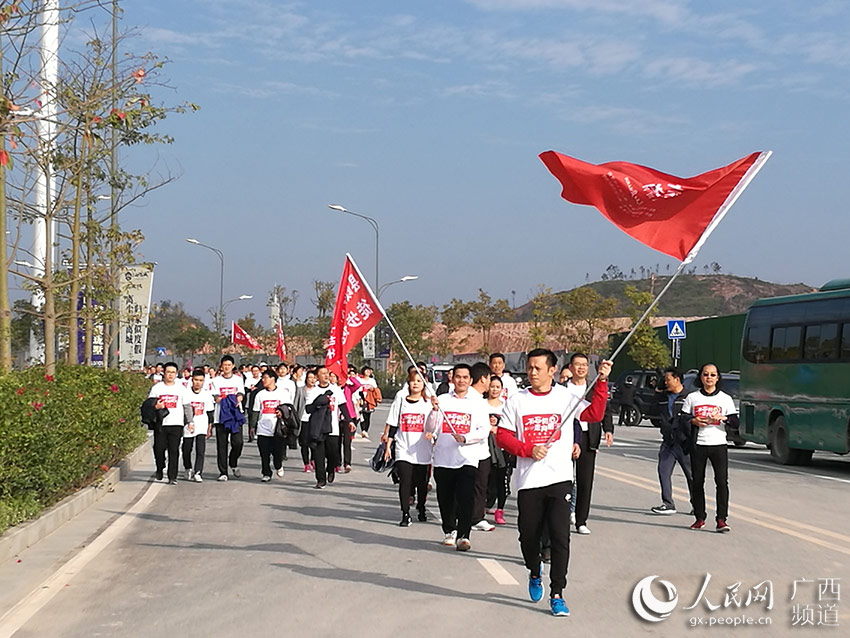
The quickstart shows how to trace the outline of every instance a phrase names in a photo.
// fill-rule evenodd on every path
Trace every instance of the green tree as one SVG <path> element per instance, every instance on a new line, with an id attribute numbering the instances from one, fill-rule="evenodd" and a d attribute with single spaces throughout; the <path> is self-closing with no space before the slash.
<path id="1" fill-rule="evenodd" d="M 316 308 L 317 312 L 317 317 L 320 319 L 328 316 L 334 307 L 336 299 L 335 287 L 333 283 L 324 281 L 314 280 L 313 282 L 315 297 L 312 301 Z"/>
<path id="2" fill-rule="evenodd" d="M 554 313 L 553 323 L 560 338 L 568 345 L 567 350 L 584 352 L 589 354 L 599 352 L 607 347 L 608 335 L 611 328 L 610 319 L 616 311 L 618 303 L 616 299 L 603 297 L 590 287 L 581 287 L 561 295 L 558 300 L 558 306 Z"/>
<path id="3" fill-rule="evenodd" d="M 456 333 L 463 327 L 468 326 L 468 319 L 471 312 L 470 302 L 465 302 L 460 299 L 452 298 L 450 302 L 442 307 L 440 314 L 441 321 L 445 329 L 445 333 L 443 339 L 437 344 L 437 348 L 440 353 L 445 355 L 453 353 L 455 349 L 463 346 L 466 339 L 456 340 Z"/>
<path id="4" fill-rule="evenodd" d="M 431 354 L 434 349 L 434 344 L 431 336 L 437 316 L 437 308 L 433 306 L 413 305 L 407 301 L 392 304 L 387 309 L 387 313 L 398 331 L 405 344 L 413 356 L 418 359 Z"/>
<path id="5" fill-rule="evenodd" d="M 198 318 L 188 314 L 184 309 L 182 302 L 173 302 L 169 300 L 163 300 L 157 304 L 153 304 L 150 313 L 148 336 L 148 345 L 153 348 L 164 347 L 180 353 L 189 352 L 192 345 L 196 346 L 192 352 L 200 351 L 204 346 L 197 347 L 196 339 L 202 334 L 210 334 L 209 344 L 216 346 L 221 345 L 212 331 Z M 198 330 L 184 338 L 183 333 L 192 330 Z"/>
<path id="6" fill-rule="evenodd" d="M 512 309 L 507 299 L 498 299 L 494 301 L 483 289 L 479 289 L 478 299 L 470 303 L 471 324 L 480 332 L 482 339 L 481 354 L 490 353 L 489 341 L 492 328 L 496 323 L 507 320 L 512 315 Z"/>
<path id="7" fill-rule="evenodd" d="M 528 336 L 531 341 L 532 348 L 537 348 L 542 347 L 546 340 L 549 333 L 550 325 L 553 318 L 553 304 L 554 298 L 550 287 L 545 287 L 540 284 L 536 295 L 531 299 L 532 309 L 530 326 L 528 332 Z"/>
<path id="8" fill-rule="evenodd" d="M 635 331 L 629 342 L 628 353 L 641 368 L 656 368 L 670 365 L 670 355 L 665 345 L 659 338 L 656 332 L 652 327 L 650 321 L 655 314 L 655 308 Z M 636 322 L 653 300 L 652 294 L 638 291 L 634 286 L 626 286 L 624 292 L 630 303 L 629 314 L 633 322 Z"/>

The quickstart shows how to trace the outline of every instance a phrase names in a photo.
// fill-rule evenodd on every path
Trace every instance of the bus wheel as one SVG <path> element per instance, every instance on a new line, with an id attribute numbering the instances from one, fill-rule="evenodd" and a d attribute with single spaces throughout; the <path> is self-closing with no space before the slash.
<path id="1" fill-rule="evenodd" d="M 773 424 L 773 433 L 771 438 L 770 449 L 771 456 L 779 463 L 785 465 L 804 465 L 810 463 L 812 456 L 812 450 L 805 450 L 790 448 L 788 444 L 788 439 L 784 416 L 780 415 L 775 420 Z"/>

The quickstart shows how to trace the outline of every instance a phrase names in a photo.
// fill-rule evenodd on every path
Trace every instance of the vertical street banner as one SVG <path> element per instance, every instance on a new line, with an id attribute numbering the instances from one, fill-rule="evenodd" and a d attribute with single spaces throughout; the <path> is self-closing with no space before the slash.
<path id="1" fill-rule="evenodd" d="M 79 315 L 77 331 L 78 355 L 77 363 L 81 365 L 86 362 L 86 345 L 85 341 L 86 333 L 86 321 L 85 317 L 86 309 L 86 301 L 84 291 L 81 291 L 78 296 L 77 308 Z M 91 365 L 97 367 L 103 367 L 104 363 L 104 324 L 96 321 L 93 325 Z M 92 299 L 90 303 L 91 312 L 93 312 L 100 306 Z"/>
<path id="2" fill-rule="evenodd" d="M 142 370 L 144 366 L 147 334 L 152 291 L 154 264 L 134 264 L 124 268 L 120 275 L 118 351 L 120 369 L 126 370 Z"/>
<path id="3" fill-rule="evenodd" d="M 374 359 L 376 356 L 376 350 L 375 346 L 376 342 L 375 334 L 376 330 L 373 328 L 363 337 L 362 344 L 363 355 L 364 359 Z"/>
<path id="4" fill-rule="evenodd" d="M 286 360 L 287 353 L 284 334 L 281 325 L 278 321 L 277 326 L 277 336 L 276 353 L 282 363 Z"/>

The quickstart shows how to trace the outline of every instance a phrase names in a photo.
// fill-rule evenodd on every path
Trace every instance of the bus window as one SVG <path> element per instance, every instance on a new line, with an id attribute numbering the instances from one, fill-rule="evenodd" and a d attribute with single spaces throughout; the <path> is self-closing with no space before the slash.
<path id="1" fill-rule="evenodd" d="M 850 360 L 850 323 L 843 324 L 843 328 L 841 340 L 841 359 L 846 360 Z"/>
<path id="2" fill-rule="evenodd" d="M 838 356 L 838 323 L 822 324 L 820 332 L 820 342 L 819 359 L 836 359 Z"/>

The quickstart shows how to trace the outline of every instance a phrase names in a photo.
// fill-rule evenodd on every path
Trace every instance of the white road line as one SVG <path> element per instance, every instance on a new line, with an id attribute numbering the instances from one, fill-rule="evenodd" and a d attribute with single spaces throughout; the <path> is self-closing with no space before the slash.
<path id="1" fill-rule="evenodd" d="M 494 579 L 499 585 L 519 585 L 518 581 L 499 563 L 496 560 L 479 558 L 477 560 Z"/>
<path id="2" fill-rule="evenodd" d="M 775 467 L 770 465 L 745 461 L 734 459 L 730 457 L 728 462 L 737 464 L 754 466 L 762 469 L 773 470 L 778 470 L 785 473 L 794 474 L 810 477 L 850 484 L 850 480 L 825 475 L 821 475 L 798 470 L 795 470 L 775 464 Z"/>
<path id="3" fill-rule="evenodd" d="M 112 523 L 96 538 L 37 588 L 0 618 L 0 638 L 10 638 L 68 584 L 68 582 L 96 557 L 136 519 L 136 515 L 144 512 L 163 487 L 163 484 L 154 483 L 136 504 Z"/>

